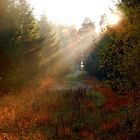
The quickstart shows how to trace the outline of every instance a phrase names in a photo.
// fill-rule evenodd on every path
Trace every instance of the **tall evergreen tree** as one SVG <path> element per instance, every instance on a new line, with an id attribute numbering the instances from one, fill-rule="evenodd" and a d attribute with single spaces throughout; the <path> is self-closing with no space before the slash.
<path id="1" fill-rule="evenodd" d="M 56 62 L 59 56 L 59 53 L 58 53 L 60 46 L 59 40 L 56 34 L 55 33 L 55 28 L 53 26 L 48 20 L 46 16 L 47 15 L 42 15 L 39 22 L 40 32 L 40 34 L 43 39 L 42 43 L 41 44 L 42 47 L 40 51 L 41 61 L 40 65 L 42 69 L 46 74 L 48 72 L 46 71 L 52 67 L 49 65 L 53 65 L 53 63 L 55 60 Z"/>
<path id="2" fill-rule="evenodd" d="M 27 82 L 27 79 L 29 82 L 29 75 L 35 72 L 32 70 L 36 70 L 37 63 L 34 63 L 34 65 L 31 65 L 33 61 L 30 60 L 33 59 L 38 59 L 38 54 L 37 56 L 36 52 L 38 49 L 38 45 L 34 45 L 36 44 L 38 39 L 39 39 L 39 28 L 37 22 L 34 17 L 31 9 L 30 6 L 26 0 L 18 0 L 20 1 L 12 0 L 7 0 L 3 1 L 3 0 L 0 2 L 1 4 L 1 12 L 0 16 L 1 16 L 0 20 L 0 24 L 2 28 L 0 28 L 0 62 L 1 66 L 0 71 L 0 82 L 1 88 L 3 88 L 7 89 L 12 87 L 15 86 L 17 87 L 22 85 Z"/>

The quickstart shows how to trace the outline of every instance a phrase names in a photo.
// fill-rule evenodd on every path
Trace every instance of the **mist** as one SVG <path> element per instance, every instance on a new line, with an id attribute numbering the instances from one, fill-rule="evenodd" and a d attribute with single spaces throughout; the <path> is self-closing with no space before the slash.
<path id="1" fill-rule="evenodd" d="M 140 137 L 140 76 L 140 24 L 140 4 L 139 0 L 122 0 L 118 1 L 106 0 L 38 0 L 0 0 L 0 140 L 93 140 L 138 140 Z"/>

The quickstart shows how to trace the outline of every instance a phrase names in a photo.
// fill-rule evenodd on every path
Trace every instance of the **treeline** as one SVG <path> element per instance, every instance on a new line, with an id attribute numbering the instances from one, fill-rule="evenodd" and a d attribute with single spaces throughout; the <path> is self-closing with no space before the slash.
<path id="1" fill-rule="evenodd" d="M 19 89 L 31 83 L 33 85 L 39 82 L 43 78 L 47 78 L 50 76 L 63 77 L 74 70 L 76 66 L 74 65 L 80 65 L 81 57 L 81 48 L 76 55 L 76 50 L 82 41 L 80 40 L 82 36 L 86 36 L 88 32 L 95 29 L 94 23 L 89 18 L 85 18 L 79 30 L 78 31 L 74 25 L 70 26 L 58 25 L 54 26 L 51 22 L 48 21 L 46 15 L 42 15 L 38 21 L 33 14 L 33 10 L 27 0 L 1 0 L 0 3 L 0 91 L 8 91 L 12 89 Z M 71 59 L 72 55 L 74 57 Z"/>
<path id="2" fill-rule="evenodd" d="M 45 15 L 42 15 L 39 21 L 37 20 L 33 14 L 33 10 L 27 0 L 1 0 L 0 3 L 0 90 L 8 90 L 14 88 L 19 88 L 27 84 L 42 72 L 42 74 L 44 74 L 48 73 L 43 73 L 47 60 L 51 55 L 58 50 L 59 46 L 59 42 L 56 36 L 53 31 L 53 27 L 49 21 L 47 19 Z"/>
<path id="3" fill-rule="evenodd" d="M 97 44 L 97 48 L 95 52 L 94 50 L 87 59 L 85 63 L 85 67 L 89 74 L 92 75 L 96 75 L 96 77 L 102 80 L 105 80 L 112 88 L 112 89 L 121 94 L 123 94 L 129 91 L 138 91 L 140 87 L 140 33 L 140 1 L 138 0 L 123 0 L 119 2 L 118 6 L 118 10 L 120 10 L 123 14 L 123 16 L 119 23 L 113 26 L 108 26 L 104 36 L 102 40 Z"/>
<path id="4" fill-rule="evenodd" d="M 81 37 L 89 38 L 90 37 L 88 33 L 92 32 L 93 39 L 96 38 L 95 27 L 94 22 L 87 18 L 85 18 L 83 23 L 78 31 L 75 26 L 67 27 L 59 25 L 55 27 L 48 21 L 46 16 L 44 15 L 41 16 L 40 20 L 37 20 L 33 14 L 33 10 L 27 0 L 1 0 L 0 3 L 0 90 L 9 90 L 14 88 L 20 88 L 37 79 L 37 81 L 42 77 L 47 77 L 51 73 L 58 73 L 62 76 L 70 71 L 73 63 L 75 65 L 80 64 L 81 58 L 81 53 L 83 53 L 85 58 L 84 59 L 85 69 L 88 73 L 90 75 L 96 76 L 99 80 L 104 80 L 116 91 L 120 93 L 126 93 L 127 91 L 138 90 L 140 83 L 140 70 L 139 72 L 140 64 L 140 23 L 140 4 L 139 0 L 121 0 L 117 7 L 123 14 L 122 18 L 119 23 L 113 26 L 108 26 L 106 31 L 102 38 L 99 42 L 94 40 L 91 46 L 84 52 L 77 53 L 78 56 L 69 63 L 66 61 L 67 56 L 71 57 L 69 50 L 71 47 L 75 51 L 75 47 L 81 43 L 87 45 L 86 43 L 81 41 Z M 100 24 L 102 25 L 104 21 L 104 16 L 102 15 Z M 58 71 L 59 67 L 63 67 Z"/>

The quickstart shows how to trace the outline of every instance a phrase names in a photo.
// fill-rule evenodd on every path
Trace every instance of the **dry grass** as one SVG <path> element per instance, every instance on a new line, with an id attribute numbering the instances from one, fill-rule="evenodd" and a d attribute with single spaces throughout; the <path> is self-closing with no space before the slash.
<path id="1" fill-rule="evenodd" d="M 60 139 L 73 140 L 79 139 L 88 140 L 104 140 L 108 139 L 116 140 L 121 140 L 121 136 L 125 136 L 121 133 L 127 134 L 125 138 L 129 137 L 128 132 L 122 132 L 121 130 L 124 125 L 123 123 L 128 119 L 123 117 L 128 115 L 126 114 L 121 114 L 120 108 L 128 108 L 132 102 L 128 100 L 128 98 L 121 97 L 117 97 L 110 89 L 103 86 L 98 83 L 94 84 L 90 83 L 93 87 L 89 90 L 97 89 L 93 91 L 93 95 L 87 94 L 88 90 L 85 90 L 85 87 L 75 87 L 71 89 L 67 89 L 57 90 L 52 90 L 57 84 L 54 79 L 49 79 L 48 81 L 43 81 L 39 87 L 28 87 L 23 89 L 19 92 L 13 92 L 0 98 L 0 140 L 56 140 Z M 97 96 L 99 92 L 104 96 L 106 100 L 100 106 L 96 106 L 96 104 L 94 101 Z M 97 94 L 94 98 L 94 92 Z M 138 112 L 136 118 L 140 115 Z M 114 136 L 114 139 L 112 137 L 111 132 Z M 136 127 L 138 128 L 138 124 Z"/>

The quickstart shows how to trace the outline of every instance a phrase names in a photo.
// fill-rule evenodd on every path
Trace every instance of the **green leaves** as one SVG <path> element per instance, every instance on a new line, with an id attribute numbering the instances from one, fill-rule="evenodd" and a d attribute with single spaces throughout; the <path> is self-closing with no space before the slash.
<path id="1" fill-rule="evenodd" d="M 140 6 L 138 5 L 133 6 L 135 7 L 127 7 L 127 4 L 122 6 L 122 2 L 119 6 L 120 10 L 124 11 L 124 19 L 122 19 L 122 24 L 121 24 L 116 27 L 108 28 L 109 38 L 110 36 L 110 41 L 105 40 L 101 40 L 101 41 L 103 45 L 102 49 L 100 51 L 100 60 L 101 58 L 100 64 L 106 76 L 105 78 L 108 83 L 115 91 L 123 94 L 131 90 L 138 90 L 139 86 L 140 77 L 140 73 L 138 72 L 140 67 L 139 60 L 140 48 L 139 50 L 140 42 L 139 43 L 140 35 L 139 36 L 140 29 L 140 24 L 139 26 L 140 19 L 140 15 L 138 12 L 138 8 L 140 11 Z M 117 28 L 124 29 L 118 31 Z"/>

